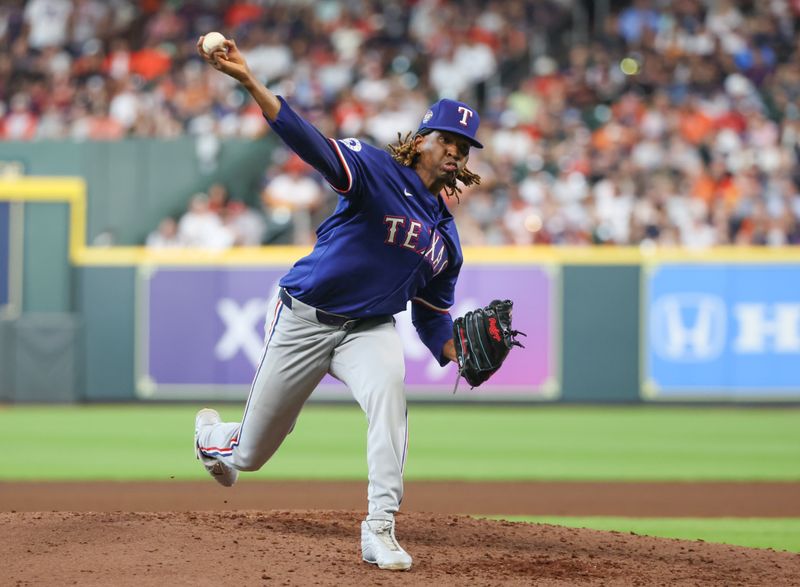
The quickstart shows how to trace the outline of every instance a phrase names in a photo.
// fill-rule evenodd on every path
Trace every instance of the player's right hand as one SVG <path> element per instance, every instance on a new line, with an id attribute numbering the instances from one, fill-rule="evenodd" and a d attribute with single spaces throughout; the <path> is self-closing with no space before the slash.
<path id="1" fill-rule="evenodd" d="M 205 53 L 202 47 L 204 36 L 201 36 L 198 40 L 196 45 L 198 54 L 209 64 L 216 69 L 232 77 L 243 84 L 251 75 L 248 65 L 232 39 L 226 39 L 224 42 L 225 50 L 220 48 L 214 51 L 210 54 Z"/>

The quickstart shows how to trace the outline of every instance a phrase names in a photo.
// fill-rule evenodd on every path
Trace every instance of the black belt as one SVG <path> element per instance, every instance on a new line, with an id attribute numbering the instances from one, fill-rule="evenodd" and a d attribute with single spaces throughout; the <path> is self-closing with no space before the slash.
<path id="1" fill-rule="evenodd" d="M 346 330 L 351 330 L 360 326 L 375 326 L 392 321 L 393 317 L 391 315 L 362 318 L 352 318 L 345 316 L 331 313 L 318 309 L 314 308 L 318 322 L 322 324 L 339 328 Z M 280 298 L 284 305 L 291 310 L 293 299 L 282 286 L 279 291 Z"/>

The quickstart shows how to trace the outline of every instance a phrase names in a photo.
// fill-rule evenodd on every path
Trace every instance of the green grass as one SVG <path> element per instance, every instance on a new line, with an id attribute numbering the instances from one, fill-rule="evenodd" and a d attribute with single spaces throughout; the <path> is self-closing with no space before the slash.
<path id="1" fill-rule="evenodd" d="M 800 480 L 800 410 L 789 408 L 721 408 L 528 406 L 506 407 L 472 405 L 458 407 L 414 405 L 410 407 L 410 448 L 406 479 L 527 480 Z M 0 470 L 0 480 L 198 479 L 206 476 L 194 460 L 191 443 L 195 405 L 134 405 L 73 407 L 15 406 L 0 409 L 0 441 L 11 457 Z M 365 479 L 365 418 L 357 406 L 311 406 L 303 411 L 296 428 L 274 458 L 261 471 L 247 478 L 300 479 Z M 227 405 L 220 407 L 224 419 L 238 421 L 243 407 Z"/>
<path id="2" fill-rule="evenodd" d="M 544 523 L 579 528 L 587 528 L 599 530 L 612 530 L 659 537 L 698 540 L 759 548 L 770 548 L 795 552 L 800 552 L 800 518 L 777 519 L 773 518 L 635 518 L 613 517 L 525 517 L 503 516 L 492 518 L 537 523 Z"/>

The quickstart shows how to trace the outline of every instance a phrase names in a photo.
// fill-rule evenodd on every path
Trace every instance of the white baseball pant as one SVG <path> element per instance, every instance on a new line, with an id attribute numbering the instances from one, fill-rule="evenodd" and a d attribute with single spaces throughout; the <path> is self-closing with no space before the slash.
<path id="1" fill-rule="evenodd" d="M 257 471 L 268 461 L 291 431 L 305 402 L 327 372 L 345 383 L 367 416 L 368 424 L 367 446 L 369 519 L 392 519 L 401 502 L 403 493 L 403 471 L 407 448 L 407 415 L 404 382 L 405 370 L 401 341 L 392 321 L 376 325 L 357 326 L 350 331 L 320 323 L 315 309 L 295 299 L 290 299 L 291 310 L 280 298 L 278 289 L 270 302 L 266 320 L 265 348 L 251 388 L 241 423 L 222 423 L 202 428 L 197 441 L 203 453 L 241 471 Z"/>

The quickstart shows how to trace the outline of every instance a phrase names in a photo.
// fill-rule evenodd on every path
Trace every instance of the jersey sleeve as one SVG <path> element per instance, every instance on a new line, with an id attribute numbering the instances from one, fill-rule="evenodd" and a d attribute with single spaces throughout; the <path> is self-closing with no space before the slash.
<path id="1" fill-rule="evenodd" d="M 433 355 L 442 367 L 450 362 L 443 354 L 444 343 L 453 338 L 453 322 L 449 312 L 454 302 L 454 290 L 460 267 L 455 267 L 446 270 L 437 276 L 412 299 L 412 321 L 420 338 Z"/>
<path id="2" fill-rule="evenodd" d="M 354 141 L 362 146 L 356 139 L 348 139 L 337 141 L 327 138 L 314 126 L 293 110 L 283 98 L 279 96 L 281 107 L 277 117 L 274 121 L 267 120 L 271 127 L 287 146 L 300 156 L 307 163 L 320 172 L 333 189 L 346 196 L 356 193 L 362 171 L 361 161 L 355 157 L 346 157 L 340 143 L 347 144 L 346 141 Z"/>

